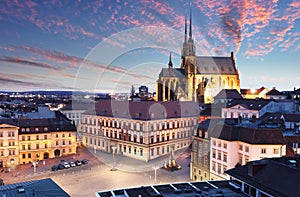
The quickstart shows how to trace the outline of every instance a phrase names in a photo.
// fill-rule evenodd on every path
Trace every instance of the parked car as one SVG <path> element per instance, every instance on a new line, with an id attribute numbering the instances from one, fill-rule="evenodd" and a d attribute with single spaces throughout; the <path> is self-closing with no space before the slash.
<path id="1" fill-rule="evenodd" d="M 64 162 L 63 166 L 64 164 L 64 168 L 70 168 L 70 164 L 68 162 Z"/>
<path id="2" fill-rule="evenodd" d="M 81 161 L 82 163 L 82 164 L 86 165 L 84 164 L 88 164 L 88 160 L 85 159 Z"/>
<path id="3" fill-rule="evenodd" d="M 72 161 L 69 163 L 70 167 L 75 167 L 76 165 L 74 161 Z"/>
<path id="4" fill-rule="evenodd" d="M 57 171 L 58 170 L 58 166 L 54 165 L 53 165 L 51 169 L 53 171 Z"/>
<path id="5" fill-rule="evenodd" d="M 81 166 L 82 165 L 81 161 L 78 160 L 74 163 L 78 166 Z"/>
<path id="6" fill-rule="evenodd" d="M 63 164 L 59 164 L 58 167 L 59 170 L 61 170 L 65 168 Z"/>

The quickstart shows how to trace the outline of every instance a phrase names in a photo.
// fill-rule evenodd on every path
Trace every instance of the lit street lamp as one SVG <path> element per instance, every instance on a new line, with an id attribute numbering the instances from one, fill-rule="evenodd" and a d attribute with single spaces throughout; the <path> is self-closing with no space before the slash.
<path id="1" fill-rule="evenodd" d="M 113 157 L 113 166 L 111 170 L 112 171 L 116 171 L 117 169 L 115 167 L 115 154 L 116 146 L 114 146 L 112 147 Z"/>
<path id="2" fill-rule="evenodd" d="M 153 167 L 155 174 L 155 185 L 157 181 L 157 175 L 156 171 L 160 168 L 155 166 Z"/>
<path id="3" fill-rule="evenodd" d="M 34 175 L 36 172 L 36 167 L 37 163 L 35 161 L 32 163 L 34 170 Z"/>

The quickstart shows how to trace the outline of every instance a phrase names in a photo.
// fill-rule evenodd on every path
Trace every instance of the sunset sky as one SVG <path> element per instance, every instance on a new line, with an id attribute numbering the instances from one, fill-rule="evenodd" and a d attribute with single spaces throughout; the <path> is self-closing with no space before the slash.
<path id="1" fill-rule="evenodd" d="M 167 67 L 171 51 L 175 68 L 180 66 L 180 49 L 183 39 L 185 16 L 189 16 L 190 8 L 192 12 L 193 37 L 197 45 L 196 55 L 229 56 L 231 51 L 235 52 L 236 63 L 240 73 L 241 88 L 258 88 L 262 86 L 269 88 L 275 87 L 281 90 L 291 90 L 295 87 L 300 88 L 300 0 L 199 0 L 195 1 L 177 0 L 143 0 L 139 1 L 117 0 L 109 0 L 91 1 L 83 0 L 71 1 L 51 0 L 41 1 L 1 0 L 0 5 L 0 74 L 1 90 L 14 91 L 37 90 L 80 90 L 102 92 L 129 92 L 131 84 L 137 86 L 144 85 L 149 86 L 151 91 L 155 91 L 155 82 L 162 67 Z"/>

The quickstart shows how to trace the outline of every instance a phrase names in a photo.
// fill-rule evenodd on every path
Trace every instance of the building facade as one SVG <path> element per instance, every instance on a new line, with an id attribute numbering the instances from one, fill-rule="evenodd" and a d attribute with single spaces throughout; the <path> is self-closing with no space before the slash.
<path id="1" fill-rule="evenodd" d="M 208 124 L 209 126 L 211 120 L 207 120 L 198 125 L 198 128 L 196 132 L 193 136 L 192 147 L 191 157 L 190 170 L 190 179 L 196 181 L 203 181 L 210 180 L 210 140 L 208 134 Z"/>
<path id="2" fill-rule="evenodd" d="M 83 144 L 90 149 L 121 155 L 139 160 L 148 161 L 164 155 L 169 154 L 173 151 L 188 147 L 191 142 L 191 137 L 197 124 L 198 111 L 197 105 L 192 102 L 142 102 L 124 101 L 102 100 L 95 104 L 95 109 L 90 110 L 83 114 L 82 126 Z"/>
<path id="3" fill-rule="evenodd" d="M 196 49 L 193 37 L 192 36 L 192 18 L 190 15 L 189 37 L 187 34 L 187 20 L 185 20 L 185 35 L 181 55 L 182 56 L 180 68 L 175 68 L 174 69 L 170 53 L 170 58 L 168 68 L 163 68 L 160 73 L 157 82 L 157 96 L 156 100 L 161 101 L 165 101 L 182 100 L 212 103 L 215 96 L 223 89 L 235 89 L 240 91 L 240 85 L 239 74 L 234 61 L 233 51 L 229 57 L 196 56 Z"/>
<path id="4" fill-rule="evenodd" d="M 13 167 L 14 165 L 18 165 L 19 161 L 19 155 L 18 136 L 18 127 L 14 125 L 8 124 L 0 124 L 0 167 Z"/>
<path id="5" fill-rule="evenodd" d="M 1 124 L 2 125 L 1 129 L 3 133 L 3 140 L 0 141 L 3 145 L 0 149 L 3 149 L 3 155 L 8 158 L 3 160 L 3 167 L 5 162 L 5 161 L 16 165 L 21 164 L 36 162 L 47 159 L 76 153 L 77 143 L 76 139 L 77 133 L 75 125 L 71 123 L 72 122 L 57 110 L 55 113 L 55 118 L 27 119 L 1 119 L 0 122 L 6 122 L 11 125 Z M 14 162 L 11 162 L 13 158 Z M 5 166 L 9 166 L 6 163 Z M 0 135 L 1 137 L 1 130 Z"/>
<path id="6" fill-rule="evenodd" d="M 245 165 L 248 161 L 260 160 L 265 158 L 280 157 L 286 155 L 286 147 L 283 135 L 281 129 L 257 128 L 250 128 L 235 126 L 221 125 L 217 125 L 213 130 L 211 134 L 210 147 L 211 151 L 210 158 L 210 176 L 211 180 L 226 179 L 230 177 L 224 173 L 225 171 L 233 168 L 238 165 Z"/>

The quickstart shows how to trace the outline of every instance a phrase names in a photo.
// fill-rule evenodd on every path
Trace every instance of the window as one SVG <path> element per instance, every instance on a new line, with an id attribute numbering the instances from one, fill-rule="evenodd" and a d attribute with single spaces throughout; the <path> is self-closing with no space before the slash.
<path id="1" fill-rule="evenodd" d="M 58 138 L 58 134 L 56 134 L 56 138 Z"/>
<path id="2" fill-rule="evenodd" d="M 56 140 L 56 146 L 60 145 L 59 144 L 58 140 L 57 142 Z"/>
<path id="3" fill-rule="evenodd" d="M 38 132 L 39 130 L 39 128 L 35 128 L 35 131 Z"/>
<path id="4" fill-rule="evenodd" d="M 216 146 L 216 141 L 214 139 L 212 142 L 213 146 Z"/>
<path id="5" fill-rule="evenodd" d="M 224 165 L 223 168 L 223 172 L 224 174 L 227 169 L 227 166 Z"/>
<path id="6" fill-rule="evenodd" d="M 266 154 L 266 148 L 262 148 L 261 150 L 261 154 Z"/>
<path id="7" fill-rule="evenodd" d="M 239 164 L 241 164 L 242 166 L 243 162 L 243 157 L 240 153 L 239 156 Z"/>
<path id="8" fill-rule="evenodd" d="M 135 149 L 134 147 L 134 153 L 136 156 L 137 151 L 136 147 Z"/>
<path id="9" fill-rule="evenodd" d="M 72 152 L 72 150 L 73 149 L 69 148 L 69 152 Z"/>
<path id="10" fill-rule="evenodd" d="M 31 158 L 31 153 L 28 153 L 28 158 Z"/>
<path id="11" fill-rule="evenodd" d="M 39 149 L 39 144 L 36 144 L 36 149 Z"/>
<path id="12" fill-rule="evenodd" d="M 68 137 L 71 137 L 71 133 L 67 134 L 70 136 Z"/>
<path id="13" fill-rule="evenodd" d="M 201 175 L 201 170 L 198 170 L 198 174 Z"/>
<path id="14" fill-rule="evenodd" d="M 220 175 L 222 171 L 221 170 L 221 164 L 218 164 L 218 168 L 217 171 Z"/>
<path id="15" fill-rule="evenodd" d="M 247 146 L 245 146 L 245 152 L 249 152 L 249 147 Z"/>
<path id="16" fill-rule="evenodd" d="M 45 148 L 48 148 L 48 146 L 46 142 L 44 145 Z"/>
<path id="17" fill-rule="evenodd" d="M 22 136 L 22 141 L 25 141 L 25 136 Z"/>
<path id="18" fill-rule="evenodd" d="M 123 148 L 123 152 L 127 153 L 126 152 L 126 145 L 124 145 Z"/>
<path id="19" fill-rule="evenodd" d="M 44 131 L 48 131 L 48 128 L 46 127 L 45 126 Z"/>
<path id="20" fill-rule="evenodd" d="M 243 145 L 239 145 L 239 150 L 243 151 Z"/>
<path id="21" fill-rule="evenodd" d="M 216 163 L 214 162 L 212 162 L 212 171 L 216 171 L 216 167 L 215 169 Z"/>
<path id="22" fill-rule="evenodd" d="M 129 146 L 128 151 L 130 154 L 131 152 L 131 146 Z"/>
<path id="23" fill-rule="evenodd" d="M 212 151 L 212 158 L 216 158 L 216 150 L 214 148 Z"/>
<path id="24" fill-rule="evenodd" d="M 25 159 L 26 158 L 26 154 L 22 154 L 22 158 Z"/>
<path id="25" fill-rule="evenodd" d="M 273 154 L 279 154 L 279 149 L 278 148 L 274 148 L 273 150 Z"/>
<path id="26" fill-rule="evenodd" d="M 22 148 L 22 150 L 25 150 L 25 145 L 23 143 Z"/>
<path id="27" fill-rule="evenodd" d="M 221 160 L 221 153 L 222 152 L 218 151 L 218 160 Z"/>
<path id="28" fill-rule="evenodd" d="M 140 156 L 143 156 L 143 149 L 140 149 Z"/>
<path id="29" fill-rule="evenodd" d="M 27 136 L 27 140 L 30 141 L 31 139 L 31 137 L 29 136 Z"/>
<path id="30" fill-rule="evenodd" d="M 160 151 L 159 152 L 160 148 L 158 146 L 157 149 L 157 155 L 161 154 L 159 153 Z"/>
<path id="31" fill-rule="evenodd" d="M 227 153 L 223 153 L 223 161 L 226 162 L 227 162 Z"/>
<path id="32" fill-rule="evenodd" d="M 31 150 L 31 146 L 32 145 L 28 144 L 28 150 Z"/>
<path id="33" fill-rule="evenodd" d="M 218 147 L 221 147 L 221 142 L 218 142 Z"/>
<path id="34" fill-rule="evenodd" d="M 65 137 L 65 134 L 63 132 L 62 137 Z"/>
<path id="35" fill-rule="evenodd" d="M 245 162 L 246 164 L 249 160 L 249 157 L 247 156 L 245 156 Z"/>
<path id="36" fill-rule="evenodd" d="M 73 144 L 72 143 L 70 139 L 69 141 L 69 145 Z M 98 146 L 100 146 L 100 139 L 98 142 Z"/>
<path id="37" fill-rule="evenodd" d="M 223 143 L 223 148 L 226 149 L 227 149 L 227 143 Z"/>
<path id="38" fill-rule="evenodd" d="M 39 140 L 39 135 L 36 135 L 36 140 Z"/>
<path id="39" fill-rule="evenodd" d="M 152 148 L 151 151 L 151 156 L 154 156 L 154 148 Z"/>
<path id="40" fill-rule="evenodd" d="M 44 139 L 46 140 L 47 139 L 47 135 L 44 135 Z"/>

